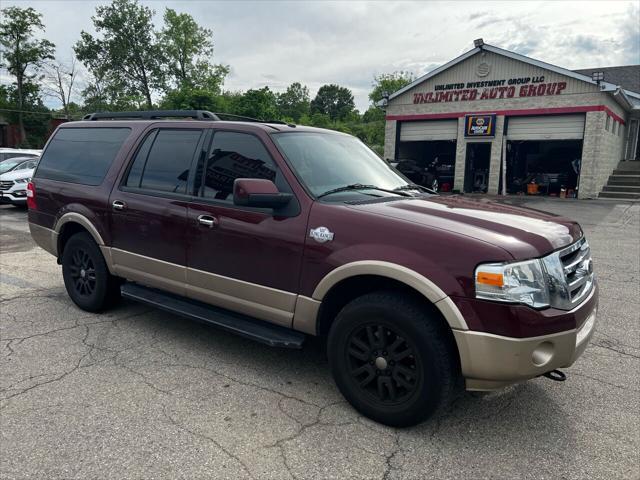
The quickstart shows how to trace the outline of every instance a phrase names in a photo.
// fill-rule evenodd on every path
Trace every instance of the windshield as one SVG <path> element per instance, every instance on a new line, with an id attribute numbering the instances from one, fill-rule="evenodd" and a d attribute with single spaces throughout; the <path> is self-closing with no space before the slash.
<path id="1" fill-rule="evenodd" d="M 273 134 L 273 138 L 301 180 L 315 197 L 332 190 L 351 185 L 363 185 L 374 186 L 387 190 L 393 190 L 407 185 L 407 180 L 395 171 L 357 138 L 345 135 L 310 132 L 301 132 L 297 133 L 283 133 Z"/>
<path id="2" fill-rule="evenodd" d="M 24 158 L 19 158 L 21 159 L 14 160 L 12 159 L 6 160 L 0 163 L 0 174 L 3 173 L 11 171 L 12 169 L 21 163 L 24 162 Z"/>

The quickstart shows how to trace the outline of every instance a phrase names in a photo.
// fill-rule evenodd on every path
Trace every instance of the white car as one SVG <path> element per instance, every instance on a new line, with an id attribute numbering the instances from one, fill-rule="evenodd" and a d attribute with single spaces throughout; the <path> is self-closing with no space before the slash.
<path id="1" fill-rule="evenodd" d="M 26 205 L 26 188 L 31 179 L 37 165 L 39 157 L 24 159 L 10 170 L 0 175 L 0 203 L 10 203 L 17 206 L 22 206 Z"/>
<path id="2" fill-rule="evenodd" d="M 0 162 L 9 159 L 16 157 L 39 157 L 42 151 L 43 150 L 31 149 L 24 149 L 6 148 L 2 147 L 4 148 L 0 148 Z"/>

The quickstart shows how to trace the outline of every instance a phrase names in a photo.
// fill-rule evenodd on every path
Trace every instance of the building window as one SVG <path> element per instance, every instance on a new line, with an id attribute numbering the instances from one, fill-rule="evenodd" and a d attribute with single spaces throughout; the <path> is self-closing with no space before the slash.
<path id="1" fill-rule="evenodd" d="M 618 128 L 618 136 L 621 136 L 622 135 L 622 131 L 624 127 L 623 126 L 621 123 Z"/>
<path id="2" fill-rule="evenodd" d="M 605 128 L 607 132 L 608 131 L 610 130 L 610 124 L 611 120 L 610 116 L 607 115 L 606 120 L 606 124 Z"/>
<path id="3" fill-rule="evenodd" d="M 613 122 L 613 126 L 612 131 L 613 135 L 615 135 L 617 134 L 618 122 L 614 120 Z"/>

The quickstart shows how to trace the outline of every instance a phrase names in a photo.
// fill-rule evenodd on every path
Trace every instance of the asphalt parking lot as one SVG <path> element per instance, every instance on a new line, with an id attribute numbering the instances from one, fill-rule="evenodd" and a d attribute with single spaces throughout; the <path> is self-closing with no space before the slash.
<path id="1" fill-rule="evenodd" d="M 561 213 L 580 221 L 590 241 L 601 288 L 599 317 L 596 335 L 580 361 L 567 371 L 568 379 L 562 384 L 541 378 L 492 394 L 463 394 L 446 415 L 413 428 L 398 430 L 381 426 L 358 415 L 342 398 L 331 379 L 321 342 L 311 339 L 301 351 L 277 350 L 132 303 L 123 302 L 117 309 L 97 316 L 76 309 L 64 291 L 60 268 L 53 257 L 34 245 L 29 236 L 25 211 L 0 206 L 0 477 L 22 479 L 235 478 L 373 478 L 544 478 L 583 479 L 640 478 L 640 204 L 595 201 L 512 199 L 536 208 Z"/>

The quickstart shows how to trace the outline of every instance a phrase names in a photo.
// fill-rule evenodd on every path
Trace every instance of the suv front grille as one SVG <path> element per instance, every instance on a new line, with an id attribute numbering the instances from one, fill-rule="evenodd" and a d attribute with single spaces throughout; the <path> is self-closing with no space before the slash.
<path id="1" fill-rule="evenodd" d="M 593 283 L 593 267 L 589 245 L 584 237 L 569 247 L 559 252 L 560 260 L 562 264 L 569 294 L 570 301 L 574 305 L 580 302 L 590 291 Z"/>
<path id="2" fill-rule="evenodd" d="M 0 190 L 5 191 L 10 189 L 14 184 L 14 182 L 12 181 L 0 181 Z"/>
<path id="3" fill-rule="evenodd" d="M 571 310 L 585 299 L 594 287 L 594 280 L 593 265 L 589 245 L 584 237 L 571 245 L 553 253 L 542 259 L 547 275 L 551 299 L 551 305 L 556 308 L 564 310 Z"/>

